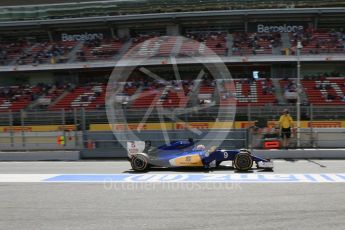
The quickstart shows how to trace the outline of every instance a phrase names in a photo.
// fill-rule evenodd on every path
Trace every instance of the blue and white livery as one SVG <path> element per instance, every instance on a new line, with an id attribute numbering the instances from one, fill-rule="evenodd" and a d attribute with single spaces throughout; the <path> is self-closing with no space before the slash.
<path id="1" fill-rule="evenodd" d="M 141 141 L 129 142 L 127 143 L 129 160 L 131 163 L 132 169 L 139 172 L 146 171 L 151 167 L 198 167 L 206 169 L 215 168 L 219 166 L 224 161 L 232 161 L 235 168 L 240 171 L 247 171 L 252 169 L 253 163 L 256 163 L 257 168 L 273 170 L 273 162 L 269 160 L 252 155 L 250 151 L 246 149 L 228 150 L 220 149 L 216 147 L 213 147 L 207 150 L 203 145 L 196 146 L 191 138 L 189 141 L 175 141 L 157 148 L 152 146 L 149 141 L 145 143 Z"/>

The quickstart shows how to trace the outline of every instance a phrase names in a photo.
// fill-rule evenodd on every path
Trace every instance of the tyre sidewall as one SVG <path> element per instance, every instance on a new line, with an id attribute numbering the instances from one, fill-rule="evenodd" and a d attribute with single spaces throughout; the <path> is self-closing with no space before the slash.
<path id="1" fill-rule="evenodd" d="M 131 162 L 131 166 L 134 171 L 141 172 L 146 171 L 148 169 L 149 165 L 147 157 L 146 157 L 143 155 L 136 155 L 132 157 Z M 138 166 L 138 160 L 142 162 L 143 165 L 142 166 Z"/>
<path id="2" fill-rule="evenodd" d="M 246 171 L 252 168 L 253 165 L 253 161 L 251 155 L 245 152 L 239 152 L 241 153 L 237 154 L 234 160 L 234 165 L 237 170 L 242 171 Z M 245 167 L 242 167 L 239 163 L 240 158 L 242 158 L 246 157 L 249 163 L 250 164 Z"/>

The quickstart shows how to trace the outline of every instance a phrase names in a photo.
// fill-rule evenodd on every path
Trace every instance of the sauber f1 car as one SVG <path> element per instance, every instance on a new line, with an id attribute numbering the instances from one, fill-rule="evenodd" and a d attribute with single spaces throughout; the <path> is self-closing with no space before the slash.
<path id="1" fill-rule="evenodd" d="M 127 142 L 128 158 L 134 171 L 141 172 L 146 171 L 151 167 L 166 167 L 170 168 L 175 167 L 198 167 L 208 169 L 216 168 L 224 161 L 232 161 L 234 168 L 240 171 L 247 171 L 251 169 L 255 161 L 256 167 L 260 169 L 273 170 L 273 162 L 267 159 L 266 159 L 252 155 L 250 151 L 246 149 L 232 150 L 226 150 L 213 147 L 207 150 L 203 145 L 195 145 L 192 139 L 187 140 L 189 141 L 175 141 L 157 148 L 152 146 L 150 141 L 139 141 Z"/>

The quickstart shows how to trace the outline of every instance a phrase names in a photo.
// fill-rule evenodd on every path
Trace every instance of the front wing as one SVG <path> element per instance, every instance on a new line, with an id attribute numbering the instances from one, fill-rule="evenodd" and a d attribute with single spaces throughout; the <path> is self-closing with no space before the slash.
<path id="1" fill-rule="evenodd" d="M 273 169 L 274 165 L 272 161 L 268 161 L 266 162 L 262 161 L 258 161 L 257 164 L 258 167 L 260 168 L 269 169 Z"/>

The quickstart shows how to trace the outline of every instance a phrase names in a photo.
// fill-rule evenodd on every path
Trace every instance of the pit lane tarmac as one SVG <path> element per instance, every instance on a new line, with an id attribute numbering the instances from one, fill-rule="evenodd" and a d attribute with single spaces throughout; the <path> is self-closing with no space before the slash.
<path id="1" fill-rule="evenodd" d="M 328 183 L 308 181 L 295 183 L 288 182 L 270 183 L 261 182 L 249 183 L 238 183 L 234 182 L 220 183 L 215 180 L 207 183 L 199 182 L 171 183 L 143 181 L 126 183 L 109 181 L 101 182 L 85 181 L 81 183 L 73 183 L 61 181 L 49 182 L 45 179 L 61 177 L 67 175 L 123 175 L 162 178 L 166 176 L 173 178 L 180 175 L 187 175 L 220 178 L 227 176 L 234 178 L 240 178 L 243 173 L 238 173 L 230 166 L 225 165 L 216 170 L 208 172 L 197 170 L 175 170 L 157 169 L 144 174 L 132 173 L 128 161 L 82 161 L 78 162 L 0 162 L 0 178 L 6 178 L 11 180 L 0 182 L 0 229 L 121 229 L 259 229 L 344 229 L 345 221 L 343 217 L 345 198 L 344 193 L 345 183 L 333 181 Z M 266 178 L 271 178 L 280 175 L 314 175 L 321 176 L 320 180 L 328 180 L 325 176 L 343 175 L 345 171 L 345 160 L 318 160 L 280 161 L 276 160 L 274 172 L 264 172 L 255 170 L 251 173 L 245 174 L 242 179 L 262 175 Z M 43 182 L 20 182 L 25 176 L 32 179 L 32 175 L 41 176 Z"/>

